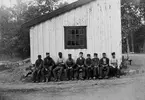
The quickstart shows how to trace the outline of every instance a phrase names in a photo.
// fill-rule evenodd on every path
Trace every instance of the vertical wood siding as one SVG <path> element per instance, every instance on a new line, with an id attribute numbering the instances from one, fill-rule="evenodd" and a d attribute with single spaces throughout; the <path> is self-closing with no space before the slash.
<path id="1" fill-rule="evenodd" d="M 62 52 L 64 56 L 64 58 L 67 58 L 68 53 L 71 53 L 75 59 L 77 58 L 80 51 L 84 52 L 84 56 L 86 57 L 87 53 L 90 53 L 93 57 L 93 53 L 98 53 L 100 58 L 101 58 L 103 52 L 106 52 L 108 57 L 110 58 L 112 52 L 116 52 L 118 60 L 121 61 L 122 52 L 121 43 L 121 21 L 120 4 L 120 0 L 97 0 L 78 8 L 59 16 L 47 21 L 35 26 L 30 29 L 31 52 L 31 60 L 33 64 L 37 58 L 38 54 L 42 55 L 44 59 L 46 52 L 50 52 L 51 56 L 54 58 L 55 62 L 58 56 L 58 52 Z M 64 49 L 64 26 L 87 26 L 87 49 L 79 49 L 75 50 L 75 49 L 70 50 Z"/>

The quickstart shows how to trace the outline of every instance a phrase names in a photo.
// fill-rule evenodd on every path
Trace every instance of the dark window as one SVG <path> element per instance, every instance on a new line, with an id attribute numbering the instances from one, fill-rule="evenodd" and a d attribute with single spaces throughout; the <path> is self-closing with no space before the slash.
<path id="1" fill-rule="evenodd" d="M 68 27 L 64 27 L 65 33 L 65 49 L 87 49 L 87 45 L 86 32 L 86 26 L 66 26 Z"/>

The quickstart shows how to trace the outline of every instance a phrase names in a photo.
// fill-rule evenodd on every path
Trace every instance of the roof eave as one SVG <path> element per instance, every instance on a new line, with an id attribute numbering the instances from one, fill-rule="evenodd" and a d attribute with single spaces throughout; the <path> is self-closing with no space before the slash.
<path id="1" fill-rule="evenodd" d="M 38 17 L 31 20 L 27 22 L 22 25 L 22 28 L 29 28 L 36 25 L 46 21 L 47 20 L 49 20 L 60 15 L 70 11 L 77 8 L 89 3 L 93 1 L 96 1 L 94 0 L 81 0 L 77 1 L 68 5 L 67 5 L 52 12 Z"/>

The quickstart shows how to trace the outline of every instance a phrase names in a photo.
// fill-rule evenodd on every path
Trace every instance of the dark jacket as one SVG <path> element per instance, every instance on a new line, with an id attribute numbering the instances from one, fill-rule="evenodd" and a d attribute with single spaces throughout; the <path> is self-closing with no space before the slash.
<path id="1" fill-rule="evenodd" d="M 99 66 L 99 58 L 93 58 L 92 61 L 92 66 Z"/>
<path id="2" fill-rule="evenodd" d="M 54 66 L 55 64 L 54 60 L 50 57 L 46 57 L 44 60 L 44 66 L 45 68 L 49 68 L 50 66 Z"/>
<path id="3" fill-rule="evenodd" d="M 40 69 L 43 67 L 43 60 L 41 59 L 37 59 L 35 63 L 35 68 Z"/>
<path id="4" fill-rule="evenodd" d="M 92 59 L 91 58 L 87 58 L 85 61 L 85 65 L 87 66 L 91 66 L 92 64 Z"/>
<path id="5" fill-rule="evenodd" d="M 76 62 L 76 64 L 81 66 L 84 65 L 85 61 L 85 58 L 80 59 L 79 57 Z"/>
<path id="6" fill-rule="evenodd" d="M 108 65 L 109 67 L 109 60 L 106 56 L 104 59 L 103 57 L 100 61 L 100 65 Z"/>
<path id="7" fill-rule="evenodd" d="M 66 67 L 74 67 L 75 63 L 73 59 L 67 59 L 65 65 L 66 63 Z"/>

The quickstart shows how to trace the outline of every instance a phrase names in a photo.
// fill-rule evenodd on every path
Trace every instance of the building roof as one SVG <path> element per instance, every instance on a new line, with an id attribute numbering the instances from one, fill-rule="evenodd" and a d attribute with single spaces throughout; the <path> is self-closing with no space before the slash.
<path id="1" fill-rule="evenodd" d="M 89 3 L 93 1 L 96 1 L 94 0 L 79 0 L 75 2 L 67 5 L 58 9 L 53 11 L 53 12 L 40 16 L 33 19 L 27 22 L 22 25 L 22 28 L 29 28 L 36 25 L 46 21 L 53 18 L 65 13 L 77 8 Z"/>

